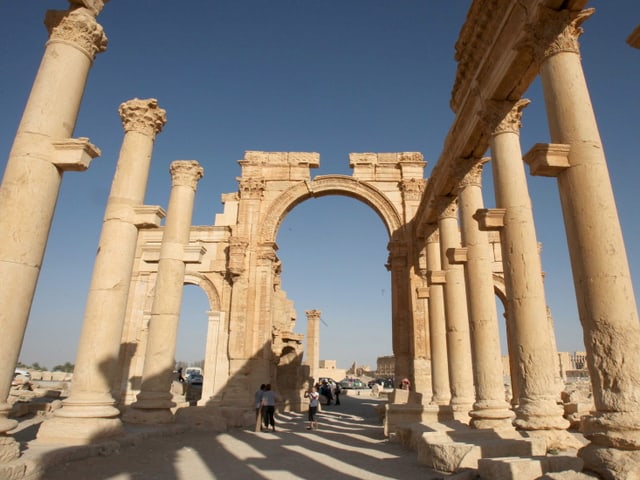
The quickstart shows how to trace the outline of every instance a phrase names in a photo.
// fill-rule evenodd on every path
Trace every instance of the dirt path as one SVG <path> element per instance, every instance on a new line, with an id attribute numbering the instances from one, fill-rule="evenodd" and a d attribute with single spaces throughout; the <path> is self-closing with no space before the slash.
<path id="1" fill-rule="evenodd" d="M 328 406 L 320 413 L 320 430 L 306 431 L 306 414 L 289 413 L 276 415 L 276 432 L 254 432 L 250 429 L 238 429 L 226 433 L 192 432 L 166 437 L 148 438 L 136 446 L 124 448 L 117 453 L 104 457 L 94 457 L 51 467 L 42 479 L 48 480 L 126 480 L 143 479 L 147 480 L 266 479 L 281 480 L 304 479 L 369 479 L 373 480 L 394 479 L 411 479 L 432 480 L 445 477 L 418 464 L 416 452 L 409 451 L 385 438 L 373 407 L 381 402 L 368 396 L 356 397 L 343 396 L 341 406 Z"/>

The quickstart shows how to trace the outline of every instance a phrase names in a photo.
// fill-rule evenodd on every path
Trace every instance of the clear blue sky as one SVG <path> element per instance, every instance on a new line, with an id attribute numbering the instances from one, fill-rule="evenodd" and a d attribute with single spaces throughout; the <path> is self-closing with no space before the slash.
<path id="1" fill-rule="evenodd" d="M 109 39 L 108 51 L 98 55 L 90 76 L 74 136 L 88 136 L 103 152 L 86 172 L 65 174 L 43 267 L 20 359 L 50 366 L 74 360 L 105 205 L 123 136 L 117 105 L 132 98 L 157 98 L 169 121 L 156 140 L 146 204 L 167 206 L 170 183 L 168 165 L 175 159 L 196 159 L 206 170 L 198 188 L 193 224 L 210 225 L 221 210 L 220 194 L 237 191 L 238 162 L 247 150 L 320 152 L 320 167 L 311 174 L 351 174 L 347 161 L 349 152 L 421 151 L 427 161 L 426 176 L 434 168 L 453 118 L 448 102 L 455 75 L 454 45 L 471 1 L 383 0 L 242 0 L 178 2 L 163 0 L 111 0 L 99 17 Z M 323 197 L 302 203 L 285 218 L 277 239 L 283 266 L 282 287 L 295 302 L 298 318 L 296 331 L 306 333 L 305 309 L 322 310 L 321 359 L 336 359 L 343 369 L 353 363 L 375 365 L 376 356 L 391 354 L 390 277 L 385 268 L 388 236 L 378 216 L 362 203 L 343 197 Z M 624 42 L 640 20 L 640 4 L 637 0 L 591 1 L 598 12 L 583 25 L 582 56 L 616 195 L 636 291 L 640 272 L 640 230 L 636 199 L 640 177 L 640 52 Z M 46 9 L 66 9 L 64 0 L 26 0 L 18 2 L 0 1 L 0 162 L 4 165 L 48 37 L 42 21 Z M 583 349 L 555 179 L 530 177 L 529 185 L 546 275 L 547 300 L 555 321 L 559 350 L 571 351 Z M 185 301 L 179 334 L 178 359 L 192 362 L 203 358 L 207 306 L 203 294 L 193 286 L 185 288 Z M 524 112 L 521 140 L 523 152 L 549 138 L 538 80 L 526 95 L 534 102 Z M 494 206 L 490 172 L 485 170 L 485 205 Z"/>

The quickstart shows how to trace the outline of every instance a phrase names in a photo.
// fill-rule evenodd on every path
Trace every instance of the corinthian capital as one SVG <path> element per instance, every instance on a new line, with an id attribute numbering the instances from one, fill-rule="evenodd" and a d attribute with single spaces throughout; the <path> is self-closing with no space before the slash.
<path id="1" fill-rule="evenodd" d="M 266 186 L 264 179 L 260 178 L 239 178 L 239 187 L 240 195 L 241 199 L 260 199 L 263 193 Z"/>
<path id="2" fill-rule="evenodd" d="M 410 179 L 405 179 L 400 182 L 399 186 L 404 196 L 405 200 L 420 200 L 425 189 L 427 180 L 421 179 L 412 178 Z"/>
<path id="3" fill-rule="evenodd" d="M 480 158 L 476 158 L 472 159 L 472 166 L 463 174 L 461 179 L 458 185 L 458 191 L 464 190 L 466 188 L 472 186 L 481 187 L 482 181 L 482 173 L 484 165 L 489 162 L 490 158 L 488 157 L 484 157 Z"/>
<path id="4" fill-rule="evenodd" d="M 203 176 L 203 169 L 197 161 L 193 160 L 179 160 L 171 163 L 170 168 L 170 172 L 172 180 L 172 186 L 185 186 L 190 187 L 195 190 L 198 182 Z"/>
<path id="5" fill-rule="evenodd" d="M 486 110 L 482 118 L 489 133 L 493 136 L 503 133 L 516 133 L 518 136 L 522 125 L 521 121 L 523 109 L 530 104 L 530 100 L 526 99 L 520 99 L 514 103 L 507 101 L 489 101 L 486 105 Z"/>
<path id="6" fill-rule="evenodd" d="M 122 103 L 119 108 L 119 112 L 125 132 L 135 131 L 149 136 L 155 139 L 155 135 L 161 131 L 166 122 L 166 111 L 158 107 L 158 103 L 156 99 L 136 99 L 138 98 Z"/>
<path id="7" fill-rule="evenodd" d="M 53 43 L 63 43 L 71 45 L 82 51 L 92 62 L 96 55 L 106 50 L 108 40 L 101 25 L 96 22 L 95 16 L 91 15 L 84 9 L 64 11 L 52 10 L 47 11 L 45 18 L 45 25 L 49 33 L 49 39 L 48 44 Z"/>
<path id="8" fill-rule="evenodd" d="M 580 25 L 594 13 L 595 9 L 591 8 L 579 11 L 562 10 L 558 11 L 545 7 L 540 7 L 540 13 L 536 23 L 530 24 L 526 28 L 528 36 L 518 47 L 529 50 L 537 63 L 541 63 L 547 58 L 561 52 L 569 52 L 579 54 L 579 45 L 578 38 L 584 33 Z"/>
<path id="9" fill-rule="evenodd" d="M 457 218 L 458 206 L 458 198 L 453 196 L 439 196 L 435 201 L 434 208 L 439 212 L 438 217 L 439 219 L 446 218 Z"/>

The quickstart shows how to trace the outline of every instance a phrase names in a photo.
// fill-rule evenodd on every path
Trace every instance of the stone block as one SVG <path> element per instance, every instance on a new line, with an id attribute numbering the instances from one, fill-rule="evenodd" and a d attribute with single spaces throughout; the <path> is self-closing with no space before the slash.
<path id="1" fill-rule="evenodd" d="M 478 472 L 481 478 L 489 478 L 493 480 L 535 480 L 540 478 L 544 474 L 555 472 L 572 472 L 576 473 L 582 470 L 583 464 L 582 460 L 574 456 L 566 456 L 544 456 L 525 458 L 484 458 L 478 461 Z"/>

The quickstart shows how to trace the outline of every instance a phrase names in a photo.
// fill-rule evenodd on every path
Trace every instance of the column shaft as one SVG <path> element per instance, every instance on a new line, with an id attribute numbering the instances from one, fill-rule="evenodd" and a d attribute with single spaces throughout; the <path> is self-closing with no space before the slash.
<path id="1" fill-rule="evenodd" d="M 121 105 L 119 111 L 126 131 L 107 204 L 80 337 L 71 392 L 54 418 L 44 422 L 38 433 L 38 438 L 49 442 L 86 443 L 101 437 L 107 437 L 120 434 L 122 429 L 112 392 L 114 380 L 117 376 L 118 359 L 138 233 L 135 207 L 141 206 L 144 199 L 154 139 L 166 121 L 164 110 L 158 108 L 156 99 L 142 100 L 134 99 Z"/>
<path id="2" fill-rule="evenodd" d="M 474 380 L 476 391 L 476 401 L 473 407 L 471 425 L 477 428 L 490 428 L 510 426 L 513 415 L 505 398 L 500 342 L 491 263 L 491 255 L 487 231 L 480 231 L 477 221 L 473 218 L 476 211 L 483 208 L 482 192 L 480 186 L 483 161 L 479 161 L 465 177 L 461 185 L 459 194 L 462 240 L 463 245 L 467 250 L 467 260 L 465 266 L 465 272 L 467 280 L 467 299 L 469 314 Z"/>
<path id="3" fill-rule="evenodd" d="M 156 285 L 149 326 L 149 332 L 143 370 L 141 389 L 136 401 L 126 415 L 124 420 L 136 423 L 167 423 L 173 421 L 173 415 L 170 409 L 174 406 L 170 389 L 174 369 L 178 324 L 181 308 L 185 269 L 184 256 L 185 248 L 189 243 L 189 236 L 192 218 L 196 186 L 204 171 L 196 161 L 175 161 L 171 165 L 172 186 L 161 246 Z"/>
<path id="4" fill-rule="evenodd" d="M 469 325 L 463 265 L 452 262 L 450 256 L 453 249 L 460 247 L 460 237 L 457 219 L 457 208 L 456 199 L 442 199 L 450 203 L 444 213 L 440 215 L 439 222 L 442 269 L 445 273 L 446 282 L 444 288 L 445 309 L 446 315 L 449 378 L 451 390 L 451 406 L 455 418 L 465 422 L 469 421 L 469 414 L 475 398 L 473 379 Z"/>
<path id="5" fill-rule="evenodd" d="M 562 48 L 547 50 L 540 70 L 549 123 L 551 142 L 569 145 L 568 166 L 558 174 L 557 178 L 570 256 L 578 309 L 582 327 L 596 411 L 583 422 L 584 435 L 593 442 L 580 453 L 588 467 L 610 477 L 612 471 L 618 471 L 621 479 L 640 475 L 640 461 L 637 454 L 640 449 L 640 326 L 629 266 L 606 161 L 581 64 L 577 39 L 582 32 L 579 26 L 592 12 L 555 12 L 551 21 L 559 21 L 567 24 L 557 42 Z M 608 446 L 628 452 L 608 450 Z M 622 463 L 626 465 L 621 471 L 617 465 Z"/>
<path id="6" fill-rule="evenodd" d="M 106 38 L 95 17 L 84 9 L 73 11 L 49 11 L 45 22 L 51 33 L 8 159 L 0 190 L 0 278 L 4 279 L 0 294 L 0 304 L 4 305 L 0 312 L 0 406 L 0 435 L 15 426 L 15 421 L 6 418 L 10 407 L 7 402 L 14 367 L 18 360 L 54 213 L 64 168 L 55 165 L 53 141 L 69 138 L 73 133 L 89 70 L 96 54 L 106 49 Z M 86 169 L 77 165 L 76 170 Z"/>
<path id="7" fill-rule="evenodd" d="M 529 102 L 524 100 L 517 103 L 496 129 L 491 137 L 492 165 L 497 208 L 505 208 L 504 225 L 501 231 L 501 239 L 507 297 L 508 320 L 513 322 L 510 330 L 514 336 L 514 352 L 518 352 L 517 365 L 520 391 L 515 423 L 520 428 L 527 430 L 567 429 L 568 423 L 562 416 L 563 412 L 558 403 L 560 388 L 554 368 L 556 352 L 554 348 L 553 331 L 549 328 L 541 265 L 532 211 L 519 141 L 519 132 L 521 111 Z"/>
<path id="8" fill-rule="evenodd" d="M 433 392 L 432 403 L 439 405 L 448 405 L 451 398 L 447 352 L 446 320 L 445 313 L 443 284 L 436 278 L 441 272 L 441 264 L 439 234 L 436 229 L 427 239 L 427 263 L 429 274 L 429 301 L 428 299 L 430 338 L 431 345 L 432 377 Z"/>

